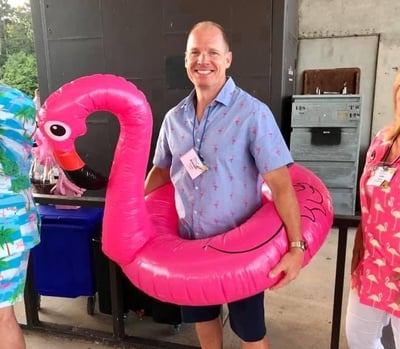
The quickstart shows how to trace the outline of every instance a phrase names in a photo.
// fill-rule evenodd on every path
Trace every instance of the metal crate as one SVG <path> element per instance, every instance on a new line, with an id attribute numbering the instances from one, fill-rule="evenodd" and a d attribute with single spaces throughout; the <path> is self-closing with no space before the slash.
<path id="1" fill-rule="evenodd" d="M 356 210 L 356 203 L 358 183 L 358 175 L 360 144 L 360 129 L 362 110 L 361 95 L 344 95 L 294 95 L 292 101 L 290 150 L 295 161 L 302 164 L 313 171 L 328 187 L 333 199 L 335 214 L 342 215 L 354 215 Z"/>

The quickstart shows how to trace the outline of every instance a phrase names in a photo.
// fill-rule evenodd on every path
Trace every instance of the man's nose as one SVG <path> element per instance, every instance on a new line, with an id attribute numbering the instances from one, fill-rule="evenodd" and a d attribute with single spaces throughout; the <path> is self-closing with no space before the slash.
<path id="1" fill-rule="evenodd" d="M 198 57 L 197 62 L 199 64 L 203 64 L 208 62 L 209 61 L 209 57 L 208 53 L 200 53 Z"/>

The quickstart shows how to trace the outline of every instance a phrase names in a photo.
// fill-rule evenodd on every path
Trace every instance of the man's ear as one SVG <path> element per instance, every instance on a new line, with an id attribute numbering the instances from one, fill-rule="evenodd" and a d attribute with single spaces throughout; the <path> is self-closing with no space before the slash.
<path id="1" fill-rule="evenodd" d="M 230 50 L 226 55 L 226 69 L 230 68 L 232 61 L 232 53 Z"/>

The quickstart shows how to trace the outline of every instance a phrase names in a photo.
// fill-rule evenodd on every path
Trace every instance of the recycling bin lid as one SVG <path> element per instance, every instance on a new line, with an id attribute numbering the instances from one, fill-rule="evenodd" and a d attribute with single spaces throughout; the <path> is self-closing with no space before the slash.
<path id="1" fill-rule="evenodd" d="M 38 212 L 39 212 L 42 223 L 72 224 L 87 224 L 85 225 L 96 223 L 102 219 L 104 210 L 103 208 L 93 207 L 81 207 L 77 209 L 58 209 L 51 205 L 37 205 Z"/>

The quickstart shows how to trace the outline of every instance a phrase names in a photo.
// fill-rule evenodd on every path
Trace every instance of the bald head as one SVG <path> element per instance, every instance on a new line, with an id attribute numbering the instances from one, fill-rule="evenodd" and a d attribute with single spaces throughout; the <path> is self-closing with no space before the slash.
<path id="1" fill-rule="evenodd" d="M 228 51 L 230 50 L 229 41 L 225 31 L 223 27 L 217 23 L 216 23 L 212 21 L 203 21 L 195 24 L 191 29 L 188 36 L 188 40 L 193 32 L 196 30 L 202 30 L 217 29 L 221 34 L 224 42 L 226 46 L 226 50 Z"/>

